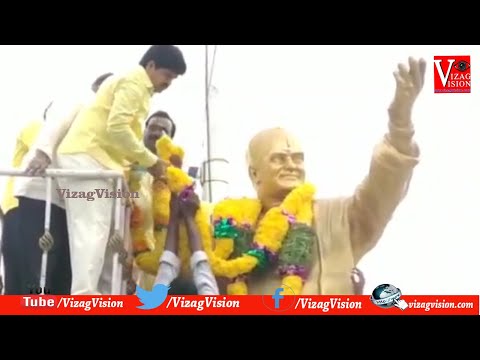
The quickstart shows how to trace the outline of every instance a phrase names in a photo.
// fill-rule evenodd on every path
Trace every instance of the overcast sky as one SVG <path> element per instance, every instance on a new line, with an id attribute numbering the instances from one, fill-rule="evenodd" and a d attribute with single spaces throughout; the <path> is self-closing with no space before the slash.
<path id="1" fill-rule="evenodd" d="M 405 62 L 409 56 L 424 57 L 428 62 L 425 89 L 418 100 L 414 115 L 416 138 L 422 151 L 421 162 L 415 172 L 408 196 L 398 209 L 379 244 L 359 265 L 367 277 L 366 292 L 370 292 L 380 283 L 390 283 L 400 288 L 404 294 L 479 294 L 480 256 L 480 230 L 478 216 L 480 173 L 477 166 L 480 149 L 478 139 L 480 115 L 476 60 L 480 58 L 479 46 L 222 46 L 218 46 L 212 82 L 217 90 L 212 99 L 211 117 L 215 127 L 213 137 L 214 154 L 230 160 L 228 193 L 232 196 L 252 194 L 244 159 L 247 142 L 254 133 L 266 127 L 283 126 L 292 130 L 302 139 L 305 148 L 308 178 L 318 186 L 318 196 L 350 195 L 367 172 L 372 149 L 386 131 L 387 109 L 394 93 L 395 83 L 392 74 L 399 62 Z M 3 115 L 0 137 L 3 150 L 0 156 L 1 167 L 8 167 L 16 134 L 26 122 L 40 117 L 48 102 L 61 94 L 76 97 L 88 90 L 90 83 L 101 73 L 127 70 L 136 64 L 147 46 L 0 46 L 0 98 Z M 186 148 L 188 164 L 200 164 L 205 158 L 204 46 L 180 46 L 186 57 L 189 72 L 163 94 L 154 97 L 152 112 L 159 109 L 168 111 L 178 124 L 178 142 Z M 434 55 L 471 55 L 473 77 L 471 94 L 433 94 L 433 59 Z"/>

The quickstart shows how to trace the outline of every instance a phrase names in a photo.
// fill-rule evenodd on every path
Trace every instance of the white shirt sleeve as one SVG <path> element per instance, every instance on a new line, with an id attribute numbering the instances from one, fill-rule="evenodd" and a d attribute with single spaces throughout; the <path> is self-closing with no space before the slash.
<path id="1" fill-rule="evenodd" d="M 48 113 L 47 121 L 39 134 L 36 142 L 33 147 L 33 151 L 40 150 L 50 157 L 51 160 L 56 149 L 67 133 L 73 121 L 83 106 L 83 104 L 76 104 L 72 103 L 64 104 L 54 103 Z"/>

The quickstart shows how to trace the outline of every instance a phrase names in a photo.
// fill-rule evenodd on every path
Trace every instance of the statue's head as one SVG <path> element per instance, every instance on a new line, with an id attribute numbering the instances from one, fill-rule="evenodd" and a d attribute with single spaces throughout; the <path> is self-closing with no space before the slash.
<path id="1" fill-rule="evenodd" d="M 305 179 L 304 156 L 300 143 L 295 137 L 284 129 L 280 128 L 273 128 L 262 131 L 254 136 L 250 141 L 247 153 L 247 161 L 249 174 L 250 178 L 259 198 L 266 197 L 283 197 L 295 188 L 303 183 Z"/>

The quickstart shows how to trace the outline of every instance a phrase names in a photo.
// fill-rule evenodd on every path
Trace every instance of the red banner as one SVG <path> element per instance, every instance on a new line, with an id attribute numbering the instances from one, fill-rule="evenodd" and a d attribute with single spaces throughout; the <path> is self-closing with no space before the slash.
<path id="1" fill-rule="evenodd" d="M 40 295 L 8 296 L 0 296 L 0 315 L 479 315 L 479 296 L 471 295 L 457 295 L 401 296 L 401 306 L 396 305 L 388 308 L 383 308 L 373 304 L 369 296 L 276 296 L 269 295 L 259 296 L 255 295 L 239 296 L 168 296 L 158 307 L 151 309 L 140 309 L 145 307 L 135 295 L 125 296 L 102 295 L 96 296 L 60 296 Z"/>

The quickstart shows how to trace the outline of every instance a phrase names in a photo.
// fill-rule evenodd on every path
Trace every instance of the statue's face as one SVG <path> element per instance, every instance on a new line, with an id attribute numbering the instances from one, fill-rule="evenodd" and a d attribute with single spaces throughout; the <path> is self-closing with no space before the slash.
<path id="1" fill-rule="evenodd" d="M 274 194 L 278 192 L 284 193 L 293 189 L 302 184 L 305 179 L 304 158 L 304 154 L 298 141 L 286 132 L 275 131 L 267 137 L 253 150 L 257 152 L 257 156 L 256 167 L 250 169 L 251 178 L 259 193 L 264 193 Z"/>

